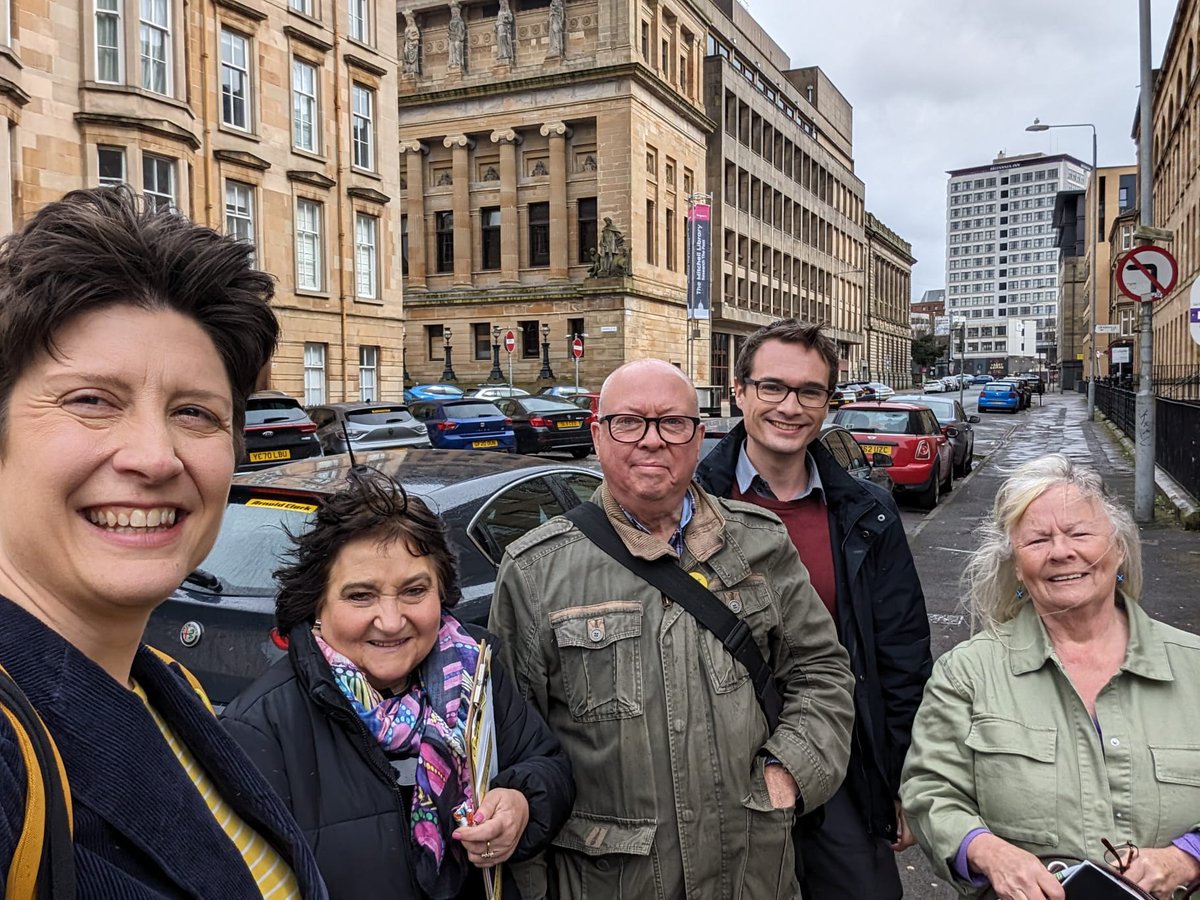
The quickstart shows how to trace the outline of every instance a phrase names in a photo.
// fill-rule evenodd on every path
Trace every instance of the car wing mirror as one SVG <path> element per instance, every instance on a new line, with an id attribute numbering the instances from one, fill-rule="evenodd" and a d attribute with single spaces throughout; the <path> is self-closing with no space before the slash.
<path id="1" fill-rule="evenodd" d="M 971 424 L 977 424 L 981 422 L 980 416 L 976 414 L 971 414 L 973 415 L 969 415 L 967 421 Z"/>

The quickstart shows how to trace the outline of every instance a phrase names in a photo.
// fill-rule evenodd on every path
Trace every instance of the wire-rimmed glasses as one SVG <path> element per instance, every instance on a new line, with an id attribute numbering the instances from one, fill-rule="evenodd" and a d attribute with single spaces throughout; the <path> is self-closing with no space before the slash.
<path id="1" fill-rule="evenodd" d="M 759 400 L 769 403 L 777 404 L 783 402 L 789 394 L 795 394 L 799 405 L 810 408 L 821 408 L 827 405 L 833 393 L 830 389 L 809 385 L 793 387 L 778 381 L 746 378 L 742 383 L 753 387 Z"/>
<path id="2" fill-rule="evenodd" d="M 611 437 L 616 441 L 622 443 L 637 443 L 646 435 L 651 424 L 654 424 L 661 439 L 667 444 L 685 444 L 691 441 L 701 420 L 697 417 L 674 415 L 655 417 L 648 417 L 632 414 L 614 414 L 601 417 L 600 421 L 605 424 Z"/>

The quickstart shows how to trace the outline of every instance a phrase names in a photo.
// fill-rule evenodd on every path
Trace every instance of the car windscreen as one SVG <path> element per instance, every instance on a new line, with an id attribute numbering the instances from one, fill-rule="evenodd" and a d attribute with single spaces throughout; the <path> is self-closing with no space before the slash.
<path id="1" fill-rule="evenodd" d="M 985 385 L 983 389 L 986 392 L 1007 393 L 1015 390 L 1016 386 L 1007 382 L 992 382 Z"/>
<path id="2" fill-rule="evenodd" d="M 198 568 L 220 580 L 222 594 L 240 596 L 273 596 L 277 590 L 271 573 L 284 562 L 285 554 L 291 544 L 284 527 L 297 534 L 307 529 L 316 508 L 315 503 L 262 498 L 240 498 L 228 503 L 215 546 Z"/>
<path id="3" fill-rule="evenodd" d="M 575 405 L 561 399 L 555 399 L 535 397 L 517 399 L 518 404 L 528 412 L 553 412 L 570 411 L 576 409 Z"/>
<path id="4" fill-rule="evenodd" d="M 368 426 L 385 425 L 391 423 L 407 422 L 412 418 L 407 409 L 401 405 L 392 407 L 368 407 L 347 411 L 346 418 L 351 422 Z"/>
<path id="5" fill-rule="evenodd" d="M 466 418 L 499 417 L 503 415 L 499 409 L 493 404 L 488 402 L 466 402 L 462 403 L 450 403 L 442 405 L 447 418 Z"/>
<path id="6" fill-rule="evenodd" d="M 906 410 L 875 410 L 858 409 L 854 410 L 839 410 L 834 421 L 852 431 L 870 431 L 882 433 L 901 434 L 911 433 L 910 426 L 910 413 Z"/>
<path id="7" fill-rule="evenodd" d="M 248 402 L 245 417 L 245 423 L 247 427 L 274 423 L 306 421 L 307 416 L 302 407 L 298 405 L 296 401 L 289 398 L 281 398 L 277 400 L 253 400 Z"/>

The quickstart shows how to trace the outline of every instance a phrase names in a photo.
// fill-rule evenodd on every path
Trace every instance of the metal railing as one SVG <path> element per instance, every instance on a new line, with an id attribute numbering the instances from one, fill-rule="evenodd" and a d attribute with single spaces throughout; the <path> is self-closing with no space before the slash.
<path id="1" fill-rule="evenodd" d="M 1155 406 L 1155 463 L 1168 473 L 1194 497 L 1200 497 L 1200 401 L 1200 396 L 1191 401 L 1163 396 L 1156 389 Z M 1135 440 L 1136 417 L 1135 412 L 1136 396 L 1134 390 L 1107 384 L 1102 381 L 1096 385 L 1096 406 L 1115 426 L 1131 440 Z M 1169 389 L 1182 387 L 1182 383 L 1163 386 Z"/>

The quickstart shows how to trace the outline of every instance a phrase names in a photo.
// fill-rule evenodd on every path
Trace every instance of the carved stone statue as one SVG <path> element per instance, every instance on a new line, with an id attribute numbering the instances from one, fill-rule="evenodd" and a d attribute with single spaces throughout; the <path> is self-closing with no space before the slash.
<path id="1" fill-rule="evenodd" d="M 592 263 L 588 275 L 595 278 L 627 276 L 631 274 L 629 252 L 623 235 L 614 225 L 610 217 L 605 217 L 603 230 L 600 236 L 598 249 L 592 252 Z"/>
<path id="2" fill-rule="evenodd" d="M 496 21 L 496 60 L 505 61 L 511 62 L 514 58 L 513 43 L 514 16 L 507 0 L 500 0 L 499 10 Z"/>
<path id="3" fill-rule="evenodd" d="M 406 22 L 404 33 L 403 55 L 404 63 L 404 72 L 410 74 L 420 74 L 420 31 L 416 21 L 416 13 L 404 12 Z"/>
<path id="4" fill-rule="evenodd" d="M 464 65 L 466 36 L 466 26 L 461 16 L 461 10 L 460 3 L 454 0 L 450 5 L 451 16 L 449 26 L 448 64 L 450 68 L 462 69 Z"/>
<path id="5" fill-rule="evenodd" d="M 548 24 L 550 45 L 549 50 L 549 55 L 560 57 L 564 55 L 564 43 L 565 19 L 564 0 L 551 0 L 549 10 L 549 19 Z"/>

